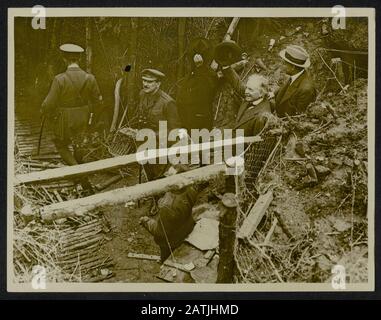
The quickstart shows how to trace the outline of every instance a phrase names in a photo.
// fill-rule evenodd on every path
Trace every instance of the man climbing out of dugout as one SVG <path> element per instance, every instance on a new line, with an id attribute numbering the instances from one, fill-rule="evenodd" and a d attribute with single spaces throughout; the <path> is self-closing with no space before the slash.
<path id="1" fill-rule="evenodd" d="M 71 165 L 76 165 L 83 162 L 83 152 L 82 148 L 86 138 L 86 133 L 93 120 L 95 107 L 102 102 L 102 97 L 95 77 L 81 69 L 79 65 L 80 56 L 84 49 L 78 45 L 72 44 L 64 44 L 59 47 L 67 67 L 66 71 L 55 76 L 52 83 L 48 94 L 41 106 L 42 117 L 46 117 L 48 124 L 52 126 L 55 136 L 54 143 L 61 157 L 66 164 Z M 81 183 L 84 189 L 93 192 L 91 184 L 87 178 L 81 178 L 79 182 Z M 74 154 L 70 150 L 70 145 L 74 149 Z"/>
<path id="2" fill-rule="evenodd" d="M 192 214 L 192 209 L 196 201 L 198 192 L 198 186 L 189 186 L 176 190 L 166 192 L 162 198 L 158 202 L 158 215 L 154 218 L 150 218 L 146 216 L 141 217 L 139 223 L 153 235 L 155 243 L 160 247 L 161 257 L 161 261 L 164 262 L 170 255 L 185 239 L 192 231 L 195 223 Z M 187 167 L 183 165 L 177 165 L 173 167 L 170 167 L 166 173 L 167 176 L 187 171 Z"/>

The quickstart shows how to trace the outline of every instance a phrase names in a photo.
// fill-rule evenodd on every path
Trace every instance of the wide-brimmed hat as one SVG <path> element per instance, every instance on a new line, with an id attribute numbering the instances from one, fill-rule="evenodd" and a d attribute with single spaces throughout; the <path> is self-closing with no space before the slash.
<path id="1" fill-rule="evenodd" d="M 287 62 L 293 65 L 303 68 L 308 68 L 311 64 L 309 55 L 305 49 L 300 46 L 294 45 L 289 45 L 283 50 L 279 53 L 280 57 Z"/>
<path id="2" fill-rule="evenodd" d="M 159 81 L 166 76 L 165 75 L 165 74 L 158 70 L 154 69 L 145 69 L 140 73 L 142 74 L 142 78 L 143 80 L 154 81 Z"/>

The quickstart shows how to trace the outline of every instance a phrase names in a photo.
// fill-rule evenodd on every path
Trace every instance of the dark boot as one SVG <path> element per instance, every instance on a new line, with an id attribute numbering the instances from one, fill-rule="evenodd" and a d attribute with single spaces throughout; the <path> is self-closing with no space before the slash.
<path id="1" fill-rule="evenodd" d="M 70 150 L 69 149 L 69 145 L 61 140 L 55 139 L 54 142 L 55 145 L 57 150 L 59 153 L 63 161 L 68 165 L 77 165 L 78 163 L 77 161 Z"/>
<path id="2" fill-rule="evenodd" d="M 93 187 L 88 178 L 81 178 L 79 181 L 84 191 L 87 191 L 90 195 L 95 194 L 95 191 Z"/>
<path id="3" fill-rule="evenodd" d="M 78 146 L 74 146 L 74 157 L 79 164 L 80 164 L 84 163 L 83 159 L 84 157 L 84 153 L 83 149 Z"/>

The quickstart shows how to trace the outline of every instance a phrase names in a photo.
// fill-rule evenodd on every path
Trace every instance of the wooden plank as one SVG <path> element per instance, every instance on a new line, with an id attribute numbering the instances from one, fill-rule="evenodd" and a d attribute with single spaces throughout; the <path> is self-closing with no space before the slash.
<path id="1" fill-rule="evenodd" d="M 273 195 L 272 191 L 269 191 L 265 194 L 260 196 L 251 210 L 249 214 L 244 221 L 240 229 L 237 234 L 238 239 L 250 239 L 253 234 L 258 226 L 270 204 L 273 199 Z"/>
<path id="2" fill-rule="evenodd" d="M 270 228 L 270 229 L 267 234 L 263 243 L 264 249 L 263 247 L 263 252 L 266 252 L 266 245 L 267 247 L 270 243 L 270 240 L 273 234 L 278 223 L 278 219 L 275 217 Z"/>
<path id="3" fill-rule="evenodd" d="M 66 217 L 83 216 L 88 212 L 99 207 L 124 204 L 130 201 L 134 201 L 174 189 L 180 189 L 184 187 L 195 183 L 204 182 L 225 173 L 226 167 L 224 164 L 214 164 L 164 178 L 128 187 L 120 188 L 86 197 L 57 203 L 45 206 L 39 209 L 42 219 L 47 220 L 54 220 Z"/>
<path id="4" fill-rule="evenodd" d="M 144 254 L 129 252 L 128 255 L 129 258 L 141 259 L 146 260 L 150 260 L 158 262 L 161 260 L 160 256 L 156 255 L 152 255 Z"/>
<path id="5" fill-rule="evenodd" d="M 40 183 L 46 181 L 50 181 L 58 179 L 71 178 L 80 175 L 87 175 L 98 171 L 121 168 L 122 167 L 139 161 L 137 159 L 142 159 L 145 152 L 143 151 L 138 153 L 121 156 L 102 160 L 86 163 L 73 166 L 69 166 L 24 174 L 17 175 L 14 180 L 14 185 L 36 183 Z M 215 142 L 209 142 L 198 144 L 191 144 L 186 146 L 180 151 L 170 148 L 156 149 L 156 154 L 149 157 L 143 157 L 146 159 L 154 159 L 165 156 L 173 156 L 177 154 L 188 154 L 194 152 L 194 149 L 199 148 L 200 151 L 208 150 L 224 146 L 232 146 L 240 142 L 235 139 L 228 139 L 224 140 L 220 140 Z M 254 136 L 252 137 L 245 137 L 245 143 L 250 143 L 262 141 L 262 139 L 258 136 Z"/>
<path id="6" fill-rule="evenodd" d="M 275 217 L 268 233 L 267 234 L 263 243 L 264 245 L 268 245 L 270 242 L 270 240 L 278 223 L 278 219 Z"/>
<path id="7" fill-rule="evenodd" d="M 105 189 L 111 185 L 118 182 L 123 179 L 123 175 L 122 177 L 121 173 L 110 178 L 95 185 L 95 188 L 99 191 L 101 191 Z"/>

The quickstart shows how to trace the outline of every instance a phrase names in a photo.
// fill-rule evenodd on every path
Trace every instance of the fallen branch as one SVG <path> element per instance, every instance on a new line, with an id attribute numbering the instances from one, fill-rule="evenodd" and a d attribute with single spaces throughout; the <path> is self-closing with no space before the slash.
<path id="1" fill-rule="evenodd" d="M 288 161 L 306 161 L 311 159 L 308 158 L 283 158 L 283 160 Z"/>
<path id="2" fill-rule="evenodd" d="M 276 226 L 277 226 L 278 222 L 278 219 L 275 217 L 272 224 L 270 229 L 266 236 L 264 241 L 262 245 L 265 246 L 269 245 L 270 241 L 271 238 Z"/>
<path id="3" fill-rule="evenodd" d="M 327 63 L 322 56 L 319 51 L 318 49 L 317 52 L 319 56 L 325 65 L 330 71 L 333 75 L 335 79 L 338 83 L 340 86 L 343 92 L 344 90 L 345 92 L 345 89 L 343 85 L 341 83 L 337 77 L 335 72 L 332 69 Z"/>
<path id="4" fill-rule="evenodd" d="M 328 122 L 321 126 L 317 129 L 310 133 L 312 134 L 316 133 L 327 127 L 332 123 L 335 121 L 333 120 L 329 120 Z"/>
<path id="5" fill-rule="evenodd" d="M 271 259 L 262 249 L 262 248 L 252 241 L 250 240 L 248 240 L 250 244 L 251 245 L 257 249 L 262 255 L 263 256 L 268 260 L 273 269 L 275 274 L 279 281 L 283 283 L 284 281 L 281 277 L 277 269 Z"/>

